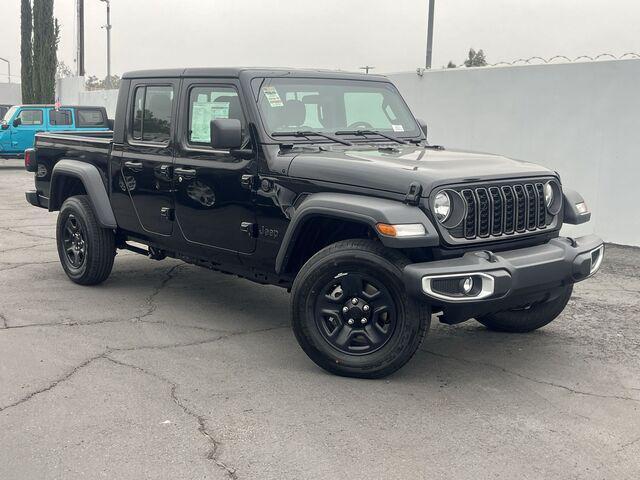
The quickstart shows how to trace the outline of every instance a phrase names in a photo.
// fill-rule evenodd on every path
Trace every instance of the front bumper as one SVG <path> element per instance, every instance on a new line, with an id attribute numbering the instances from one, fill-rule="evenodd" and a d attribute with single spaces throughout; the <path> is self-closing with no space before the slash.
<path id="1" fill-rule="evenodd" d="M 460 258 L 407 265 L 404 270 L 404 280 L 408 293 L 421 298 L 444 311 L 448 323 L 456 323 L 478 315 L 517 307 L 558 294 L 564 287 L 585 279 L 594 274 L 600 266 L 604 253 L 603 241 L 594 234 L 574 239 L 562 237 L 553 239 L 543 245 L 495 253 L 484 251 L 469 252 Z M 463 281 L 470 278 L 466 286 L 473 285 L 469 292 L 464 293 Z"/>

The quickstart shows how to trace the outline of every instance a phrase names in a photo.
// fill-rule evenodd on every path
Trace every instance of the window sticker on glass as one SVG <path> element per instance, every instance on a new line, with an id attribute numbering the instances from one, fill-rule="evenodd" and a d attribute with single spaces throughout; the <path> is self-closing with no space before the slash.
<path id="1" fill-rule="evenodd" d="M 263 92 L 269 103 L 270 107 L 282 107 L 284 104 L 275 87 L 268 86 L 263 88 Z"/>
<path id="2" fill-rule="evenodd" d="M 210 122 L 215 119 L 220 118 L 229 118 L 229 102 L 216 102 L 200 101 L 202 96 L 198 96 L 198 102 L 194 103 L 192 109 L 191 141 L 206 143 L 210 142 Z"/>
<path id="3" fill-rule="evenodd" d="M 394 132 L 404 132 L 404 128 L 403 125 L 400 125 L 392 124 L 392 128 Z"/>

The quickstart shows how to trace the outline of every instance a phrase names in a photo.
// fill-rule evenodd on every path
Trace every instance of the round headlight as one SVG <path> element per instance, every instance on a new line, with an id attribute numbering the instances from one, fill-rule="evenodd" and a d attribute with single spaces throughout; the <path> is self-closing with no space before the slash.
<path id="1" fill-rule="evenodd" d="M 552 184 L 551 186 L 551 182 L 547 182 L 544 187 L 545 203 L 547 208 L 550 208 L 553 203 L 554 199 L 554 190 Z"/>
<path id="2" fill-rule="evenodd" d="M 441 192 L 436 195 L 434 202 L 434 212 L 436 217 L 439 222 L 443 222 L 449 217 L 451 209 L 451 203 L 449 195 L 445 192 Z"/>

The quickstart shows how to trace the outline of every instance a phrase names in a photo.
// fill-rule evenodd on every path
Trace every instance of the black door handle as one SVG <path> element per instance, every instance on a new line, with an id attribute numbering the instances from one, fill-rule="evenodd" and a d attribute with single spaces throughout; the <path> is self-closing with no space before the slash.
<path id="1" fill-rule="evenodd" d="M 188 179 L 196 177 L 197 173 L 196 169 L 192 169 L 177 167 L 178 168 L 174 168 L 174 172 L 175 176 L 180 177 L 186 178 Z"/>
<path id="2" fill-rule="evenodd" d="M 123 163 L 125 167 L 133 171 L 140 172 L 143 168 L 143 164 L 140 162 L 127 161 Z"/>

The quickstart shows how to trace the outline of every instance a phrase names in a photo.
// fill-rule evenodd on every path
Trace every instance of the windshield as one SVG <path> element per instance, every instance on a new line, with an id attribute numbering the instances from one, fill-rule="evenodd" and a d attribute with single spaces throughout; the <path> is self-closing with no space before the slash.
<path id="1" fill-rule="evenodd" d="M 2 122 L 8 122 L 11 118 L 15 112 L 18 108 L 17 106 L 13 106 L 6 112 L 3 119 L 2 118 Z"/>
<path id="2" fill-rule="evenodd" d="M 307 78 L 259 78 L 253 80 L 253 87 L 265 129 L 270 134 L 288 132 L 322 132 L 327 134 L 344 133 L 361 130 L 385 132 L 399 138 L 418 137 L 421 133 L 415 120 L 399 93 L 392 84 L 386 82 Z M 307 137 L 302 140 L 322 141 L 322 137 L 312 138 Z"/>

